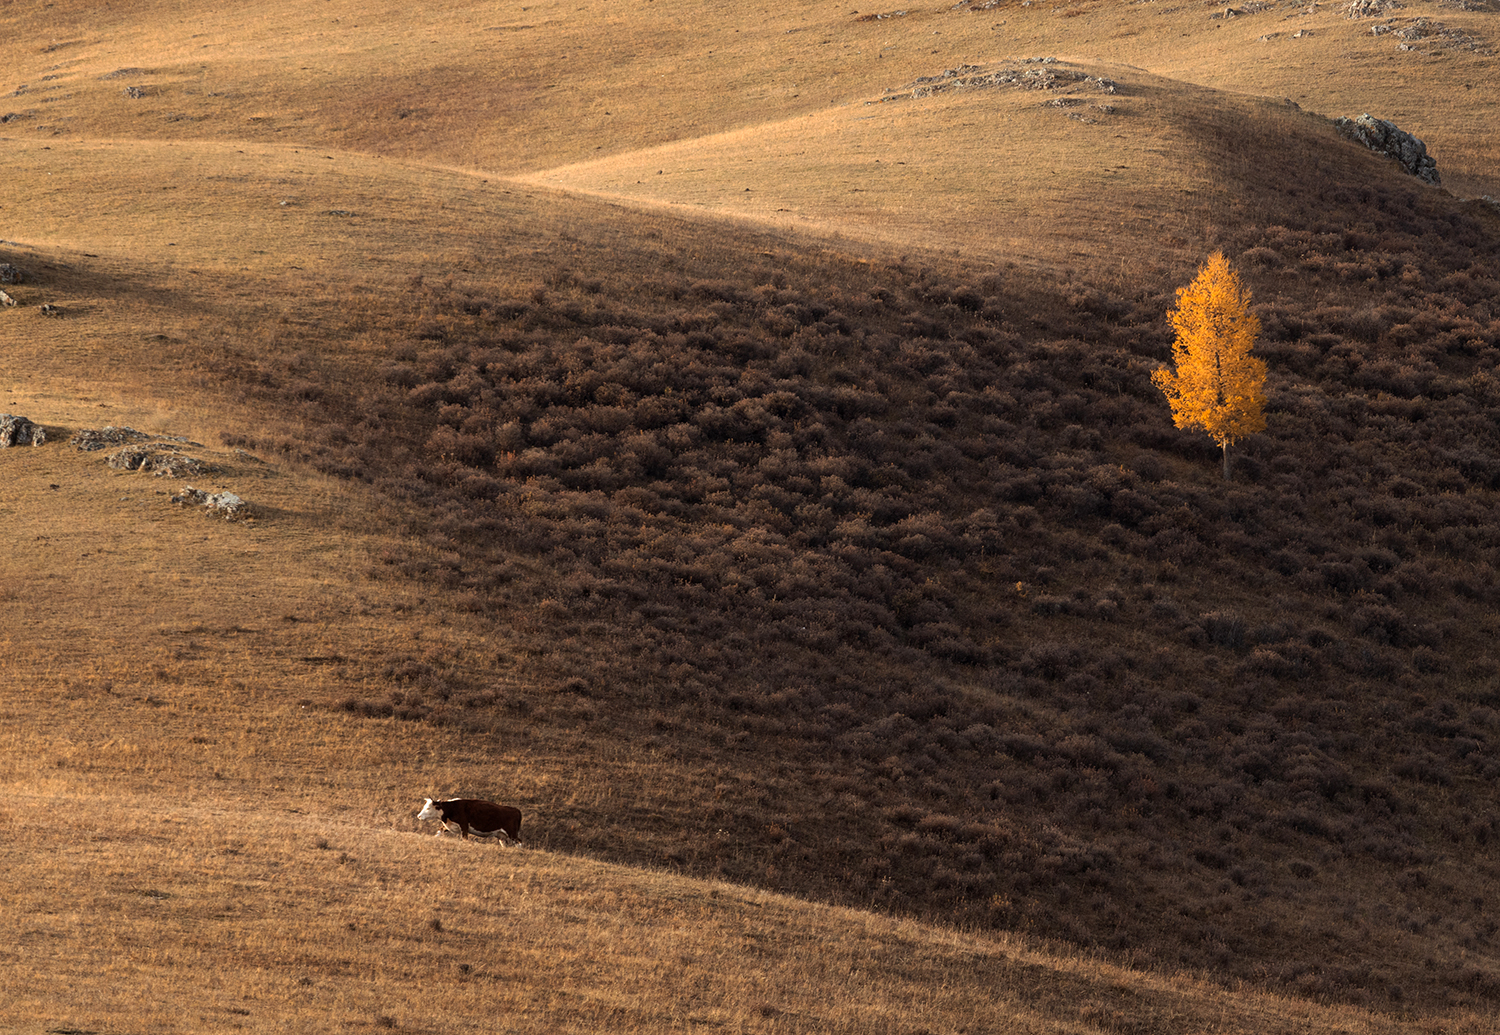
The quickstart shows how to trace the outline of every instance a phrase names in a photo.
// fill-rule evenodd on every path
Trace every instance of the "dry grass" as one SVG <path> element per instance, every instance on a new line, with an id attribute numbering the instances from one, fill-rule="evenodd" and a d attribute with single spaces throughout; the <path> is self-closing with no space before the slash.
<path id="1" fill-rule="evenodd" d="M 77 746 L 8 794 L 1 818 L 9 894 L 0 925 L 4 943 L 0 1019 L 16 1031 L 349 1030 L 375 1028 L 439 1032 L 493 1031 L 499 1017 L 508 1031 L 671 1031 L 709 1027 L 748 1032 L 1090 1032 L 1344 1032 L 1359 1035 L 1419 1029 L 1350 1009 L 1334 1009 L 1120 969 L 1085 956 L 1039 952 L 1022 938 L 957 933 L 855 911 L 820 907 L 749 888 L 626 869 L 582 858 L 423 836 L 406 813 L 342 806 L 335 791 L 250 803 L 227 793 L 113 791 L 86 775 L 92 765 L 128 764 L 158 775 L 181 767 L 121 739 Z M 4 749 L 30 754 L 54 747 L 7 732 Z M 350 746 L 369 743 L 369 730 L 344 731 Z M 1493 1030 L 1472 1018 L 1445 1031 Z"/>
<path id="2" fill-rule="evenodd" d="M 641 207 L 661 206 L 683 215 L 708 213 L 903 251 L 911 249 L 1000 264 L 1084 268 L 1097 280 L 1153 279 L 1193 264 L 1204 240 L 1242 212 L 1245 193 L 1256 193 L 1237 167 L 1217 165 L 1204 143 L 1229 153 L 1246 136 L 1277 146 L 1287 179 L 1301 180 L 1318 167 L 1321 150 L 1337 148 L 1331 124 L 1295 115 L 1284 107 L 1196 89 L 1129 67 L 1065 61 L 1047 65 L 1011 61 L 979 66 L 974 79 L 1005 71 L 1066 76 L 1046 90 L 1022 85 L 985 86 L 913 98 L 913 79 L 893 84 L 902 90 L 886 99 L 881 93 L 819 113 L 545 171 L 525 178 L 527 182 L 580 190 Z M 1198 122 L 1218 138 L 1207 142 L 1187 129 Z M 1100 90 L 1098 78 L 1116 85 L 1113 94 Z M 926 75 L 940 76 L 942 64 L 933 64 Z"/>
<path id="3" fill-rule="evenodd" d="M 1226 23 L 1207 5 L 1019 3 L 972 15 L 940 5 L 864 22 L 852 8 L 779 1 L 770 10 L 661 0 L 643 8 L 513 3 L 128 5 L 62 0 L 0 9 L 1 166 L 7 177 L 0 256 L 32 274 L 0 317 L 0 408 L 43 422 L 53 441 L 41 449 L 0 451 L 0 595 L 10 616 L 0 638 L 0 864 L 0 1027 L 26 1031 L 348 1030 L 534 1030 L 1305 1032 L 1495 1031 L 1493 1019 L 1461 1008 L 1395 1019 L 1113 966 L 1014 936 L 955 932 L 547 850 L 617 836 L 617 856 L 685 868 L 704 805 L 739 780 L 738 765 L 613 736 L 591 704 L 560 704 L 527 660 L 552 611 L 494 617 L 459 606 L 441 582 L 388 577 L 385 558 L 452 554 L 411 531 L 415 506 L 266 451 L 248 456 L 223 447 L 224 436 L 310 437 L 301 413 L 268 412 L 246 371 L 289 370 L 314 387 L 407 346 L 412 327 L 462 325 L 442 308 L 469 286 L 502 300 L 578 290 L 564 270 L 586 258 L 586 276 L 628 285 L 751 264 L 806 272 L 829 251 L 978 275 L 1005 263 L 1086 270 L 1097 282 L 1161 290 L 1241 221 L 1272 221 L 1276 183 L 1338 176 L 1393 183 L 1380 161 L 1339 144 L 1310 112 L 1386 116 L 1426 138 L 1455 194 L 1500 194 L 1493 58 L 1428 42 L 1407 54 L 1331 6 L 1279 5 Z M 233 489 L 258 507 L 254 521 L 229 525 L 164 502 L 175 481 L 116 471 L 62 443 L 72 431 L 110 424 L 193 438 L 219 471 L 199 487 Z M 501 700 L 539 700 L 548 723 L 515 717 L 500 735 L 343 714 L 328 702 L 385 699 L 401 665 L 422 665 Z M 1123 84 L 1120 95 L 999 91 L 867 104 L 923 75 L 1044 54 Z M 481 793 L 524 805 L 532 850 L 516 852 L 420 837 L 410 816 L 424 793 Z M 1400 10 L 1493 38 L 1495 14 L 1413 2 Z M 1351 908 L 1331 899 L 1288 906 L 1335 925 Z M 747 778 L 767 798 L 803 774 L 770 770 Z M 1257 159 L 1285 134 L 1296 162 Z M 1468 866 L 1478 849 L 1433 868 L 1442 875 Z M 446 285 L 430 296 L 412 288 L 417 276 Z M 1052 705 L 1016 702 L 1018 721 Z M 1402 974 L 1439 965 L 1395 959 Z"/>
<path id="4" fill-rule="evenodd" d="M 1190 158 L 1139 98 L 1091 128 L 1038 107 L 1054 95 L 910 105 L 898 115 L 864 103 L 949 68 L 1053 55 L 1120 78 L 1166 105 L 1218 103 L 1186 86 L 1297 102 L 1330 118 L 1368 111 L 1395 120 L 1428 141 L 1456 193 L 1500 194 L 1496 145 L 1484 119 L 1500 101 L 1490 68 L 1493 13 L 1425 3 L 1405 4 L 1386 19 L 1346 19 L 1342 5 L 1267 4 L 1247 16 L 1223 20 L 1212 5 L 1040 3 L 972 13 L 943 7 L 910 9 L 905 17 L 863 22 L 850 10 L 803 3 L 704 14 L 693 4 L 663 1 L 626 17 L 607 8 L 542 3 L 474 10 L 463 4 L 426 3 L 378 13 L 357 0 L 341 0 L 270 19 L 229 6 L 184 21 L 143 12 L 104 33 L 86 7 L 75 7 L 75 24 L 49 10 L 49 46 L 28 53 L 13 43 L 13 67 L 28 89 L 13 101 L 23 118 L 6 126 L 16 137 L 50 144 L 69 139 L 260 142 L 365 153 L 504 175 L 568 168 L 558 181 L 665 204 L 838 232 L 884 227 L 884 240 L 1005 255 L 1046 246 L 1038 237 L 1006 227 L 1061 211 L 1091 218 L 1095 238 L 1127 234 L 1105 250 L 1123 259 L 1164 243 L 1131 223 L 1184 200 L 1174 170 Z M 1478 50 L 1453 45 L 1436 32 L 1398 52 L 1395 34 L 1371 35 L 1375 21 L 1403 29 L 1422 17 L 1481 42 Z M 1122 195 L 1146 210 L 1117 216 Z"/>

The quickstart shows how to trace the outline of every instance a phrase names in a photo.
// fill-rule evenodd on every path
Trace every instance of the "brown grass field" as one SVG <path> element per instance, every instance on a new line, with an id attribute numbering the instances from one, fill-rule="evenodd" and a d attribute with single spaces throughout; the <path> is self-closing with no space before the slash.
<path id="1" fill-rule="evenodd" d="M 0 313 L 0 409 L 44 426 L 47 444 L 0 452 L 0 1030 L 31 1033 L 251 1031 L 1485 1033 L 1500 1029 L 1500 823 L 1494 436 L 1500 300 L 1500 141 L 1500 11 L 1492 0 L 1390 4 L 1360 19 L 1344 4 L 1019 1 L 866 10 L 845 4 L 555 3 L 0 0 L 0 259 L 27 274 Z M 1245 444 L 1241 481 L 1222 486 L 1210 447 L 1144 421 L 1172 293 L 1216 247 L 1239 261 L 1264 308 L 1272 400 L 1269 431 Z M 524 809 L 523 850 L 435 837 L 413 819 L 424 795 L 494 797 Z M 1368 111 L 1416 133 L 1437 157 L 1444 186 L 1425 188 L 1337 136 L 1330 119 Z M 68 440 L 104 426 L 134 428 L 209 465 L 189 479 L 117 469 Z M 923 94 L 921 79 L 964 67 L 1055 79 Z M 229 523 L 169 500 L 187 484 L 248 499 L 252 517 Z"/>

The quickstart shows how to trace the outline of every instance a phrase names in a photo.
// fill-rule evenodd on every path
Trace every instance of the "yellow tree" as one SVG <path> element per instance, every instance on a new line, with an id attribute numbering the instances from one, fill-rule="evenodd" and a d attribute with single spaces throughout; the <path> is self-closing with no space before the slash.
<path id="1" fill-rule="evenodd" d="M 1206 431 L 1223 449 L 1223 476 L 1230 477 L 1229 447 L 1234 441 L 1265 428 L 1263 410 L 1266 363 L 1250 354 L 1260 330 L 1259 319 L 1249 311 L 1251 296 L 1224 255 L 1215 252 L 1201 268 L 1191 284 L 1177 290 L 1177 307 L 1168 317 L 1177 336 L 1172 349 L 1176 371 L 1163 368 L 1153 372 L 1152 381 L 1167 396 L 1177 428 Z"/>

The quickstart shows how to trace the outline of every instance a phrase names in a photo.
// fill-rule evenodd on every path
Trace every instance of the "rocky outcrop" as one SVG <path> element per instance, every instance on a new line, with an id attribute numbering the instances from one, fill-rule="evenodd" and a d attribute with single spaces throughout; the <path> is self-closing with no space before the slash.
<path id="1" fill-rule="evenodd" d="M 1344 9 L 1345 18 L 1353 20 L 1371 18 L 1383 18 L 1388 16 L 1389 12 L 1403 6 L 1399 0 L 1351 0 Z"/>
<path id="2" fill-rule="evenodd" d="M 22 416 L 9 414 L 0 414 L 0 448 L 23 445 L 39 446 L 46 441 L 45 429 Z"/>
<path id="3" fill-rule="evenodd" d="M 79 451 L 98 451 L 117 445 L 145 440 L 151 438 L 149 434 L 126 427 L 107 426 L 103 428 L 83 430 L 74 434 L 69 441 Z"/>
<path id="4" fill-rule="evenodd" d="M 8 263 L 0 263 L 0 284 L 20 284 L 24 279 L 24 275 L 20 269 L 12 264 Z"/>
<path id="5" fill-rule="evenodd" d="M 231 492 L 208 493 L 188 486 L 179 494 L 170 498 L 172 503 L 184 506 L 196 505 L 204 507 L 210 514 L 229 520 L 241 519 L 250 516 L 250 507 L 243 499 Z"/>
<path id="6" fill-rule="evenodd" d="M 188 477 L 198 477 L 213 471 L 212 465 L 180 451 L 175 445 L 154 442 L 128 445 L 106 456 L 106 461 L 113 469 L 150 471 L 157 476 Z"/>
<path id="7" fill-rule="evenodd" d="M 70 442 L 77 450 L 91 452 L 112 450 L 103 457 L 109 466 L 118 470 L 151 472 L 155 475 L 184 478 L 205 476 L 220 471 L 220 466 L 184 452 L 184 448 L 203 449 L 202 445 L 180 436 L 156 435 L 123 426 L 107 426 L 102 428 L 81 430 L 72 435 Z M 252 506 L 236 494 L 226 491 L 211 493 L 187 485 L 169 501 L 180 506 L 202 506 L 209 514 L 229 520 L 238 520 L 255 516 Z M 249 454 L 237 451 L 236 455 L 260 462 Z"/>
<path id="8" fill-rule="evenodd" d="M 1425 144 L 1419 139 L 1386 120 L 1378 119 L 1366 113 L 1354 119 L 1343 117 L 1336 120 L 1335 125 L 1341 134 L 1397 161 L 1406 172 L 1428 183 L 1436 185 L 1441 183 L 1435 159 L 1428 154 Z"/>
<path id="9" fill-rule="evenodd" d="M 1090 75 L 1078 69 L 1062 67 L 1055 57 L 1030 57 L 1014 63 L 988 68 L 977 65 L 964 65 L 948 69 L 939 74 L 920 77 L 900 89 L 886 89 L 878 101 L 867 101 L 866 104 L 912 99 L 921 99 L 952 91 L 1001 88 L 1010 88 L 1041 91 L 1090 89 L 1108 94 L 1121 93 L 1121 84 L 1114 80 Z"/>

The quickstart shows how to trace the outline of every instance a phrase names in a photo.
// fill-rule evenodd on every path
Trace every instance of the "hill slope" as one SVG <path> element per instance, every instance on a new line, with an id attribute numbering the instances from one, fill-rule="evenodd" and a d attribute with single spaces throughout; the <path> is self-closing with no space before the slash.
<path id="1" fill-rule="evenodd" d="M 867 913 L 812 905 L 752 888 L 624 868 L 576 857 L 433 840 L 365 817 L 309 815 L 301 808 L 261 810 L 229 797 L 167 810 L 156 796 L 112 794 L 110 821 L 76 823 L 69 833 L 20 820 L 29 810 L 87 810 L 95 797 L 63 774 L 7 798 L 5 854 L 16 886 L 3 919 L 7 938 L 3 1015 L 10 1030 L 302 1030 L 493 1031 L 498 1020 L 518 1032 L 677 1031 L 685 1024 L 750 1031 L 851 1032 L 959 1031 L 998 1025 L 1017 1032 L 1115 1031 L 1140 1024 L 1154 1031 L 1344 1032 L 1371 1035 L 1407 1030 L 1377 1016 L 1123 970 L 1087 956 L 1041 952 L 1021 938 L 960 933 Z M 368 729 L 342 731 L 357 752 L 371 739 Z"/>
<path id="2" fill-rule="evenodd" d="M 277 795 L 325 821 L 345 807 L 385 824 L 430 792 L 493 793 L 527 805 L 535 844 L 995 930 L 1024 930 L 1147 964 L 1476 1025 L 1500 986 L 1494 943 L 1494 425 L 1499 221 L 1492 206 L 1424 187 L 1337 136 L 1316 111 L 1389 114 L 1428 139 L 1459 193 L 1493 192 L 1493 138 L 1470 130 L 1494 81 L 1482 46 L 1434 33 L 1386 77 L 1322 72 L 1385 68 L 1394 43 L 1339 13 L 1262 9 L 1243 19 L 1099 4 L 918 11 L 883 19 L 785 4 L 766 14 L 661 4 L 635 17 L 541 6 L 418 5 L 397 15 L 348 1 L 295 12 L 70 5 L 6 15 L 5 61 L 26 78 L 0 144 L 13 192 L 0 257 L 28 271 L 2 321 L 9 408 L 48 425 L 51 444 L 1 453 L 13 526 L 7 592 L 37 618 L 8 634 L 6 707 L 21 733 L 8 781 L 35 802 L 98 785 L 119 801 L 188 784 L 192 807 L 266 811 Z M 1238 260 L 1258 298 L 1272 374 L 1271 421 L 1223 486 L 1207 443 L 1173 432 L 1148 373 L 1168 355 L 1163 313 L 1204 252 L 1218 246 Z M 178 483 L 113 470 L 58 441 L 105 423 L 197 438 L 214 480 L 259 506 L 253 524 L 219 525 L 165 502 Z M 921 77 L 972 64 L 965 77 L 1046 74 L 1049 90 L 1002 83 L 922 97 Z M 1303 65 L 1252 53 L 1271 16 L 1305 31 Z M 1482 41 L 1491 11 L 1442 9 L 1440 19 Z M 1151 1024 L 1127 1008 L 1096 1024 Z M 1387 11 L 1396 29 L 1427 8 Z"/>

